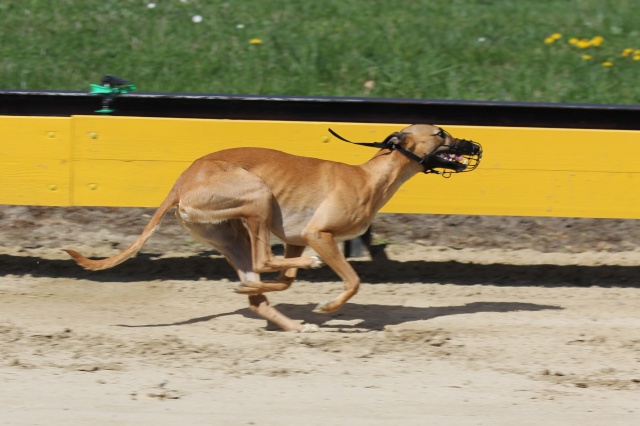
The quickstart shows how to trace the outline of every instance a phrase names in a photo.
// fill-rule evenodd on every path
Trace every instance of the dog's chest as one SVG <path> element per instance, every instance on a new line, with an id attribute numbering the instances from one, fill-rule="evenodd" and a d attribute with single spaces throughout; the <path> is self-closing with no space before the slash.
<path id="1" fill-rule="evenodd" d="M 298 209 L 287 209 L 283 211 L 274 211 L 274 215 L 272 219 L 272 224 L 271 228 L 272 232 L 284 241 L 294 244 L 296 243 L 303 243 L 302 235 L 307 225 L 313 216 L 314 209 L 300 208 Z"/>
<path id="2" fill-rule="evenodd" d="M 307 244 L 303 236 L 310 224 L 317 226 L 322 230 L 330 231 L 336 241 L 343 241 L 351 239 L 363 234 L 368 228 L 370 224 L 366 218 L 350 217 L 343 212 L 338 215 L 325 215 L 315 209 L 307 208 L 282 210 L 279 215 L 274 215 L 271 230 L 273 233 L 285 242 L 292 244 Z"/>
<path id="3" fill-rule="evenodd" d="M 336 241 L 341 242 L 353 239 L 365 233 L 369 226 L 369 224 L 364 224 L 359 226 L 351 228 L 343 233 L 338 233 L 334 234 L 334 238 Z"/>

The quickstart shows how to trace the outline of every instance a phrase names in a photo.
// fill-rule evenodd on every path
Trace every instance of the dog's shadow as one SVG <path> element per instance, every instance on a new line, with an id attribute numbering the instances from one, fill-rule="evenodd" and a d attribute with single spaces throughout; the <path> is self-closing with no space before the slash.
<path id="1" fill-rule="evenodd" d="M 635 286 L 640 272 L 640 266 L 604 265 L 600 266 L 518 265 L 496 264 L 487 265 L 470 263 L 417 261 L 401 262 L 392 260 L 374 261 L 351 260 L 365 283 L 376 284 L 399 283 L 410 283 L 421 284 L 446 282 L 458 285 L 474 285 L 483 284 L 494 285 L 550 287 L 584 285 L 615 286 Z M 238 280 L 232 269 L 223 258 L 211 258 L 209 252 L 187 258 L 162 258 L 158 255 L 142 253 L 116 269 L 94 272 L 82 270 L 71 260 L 51 260 L 28 256 L 0 255 L 0 275 L 63 277 L 101 282 L 127 282 L 142 281 L 160 277 L 166 280 L 198 280 L 204 277 L 212 277 L 234 281 Z M 349 303 L 340 311 L 330 316 L 313 313 L 314 304 L 278 304 L 277 309 L 291 318 L 329 328 L 368 330 L 383 330 L 385 326 L 432 319 L 440 316 L 471 314 L 486 312 L 501 313 L 506 312 L 552 310 L 563 309 L 558 306 L 527 303 L 491 302 L 478 302 L 458 306 L 436 307 L 411 307 L 395 305 L 364 305 Z M 211 321 L 221 317 L 239 315 L 250 318 L 260 318 L 247 307 L 236 311 L 162 324 L 117 324 L 122 327 L 172 327 Z M 328 268 L 310 271 L 300 270 L 300 279 L 312 282 L 337 281 L 335 273 Z"/>
<path id="2" fill-rule="evenodd" d="M 562 265 L 546 264 L 518 265 L 499 263 L 487 264 L 465 263 L 450 260 L 443 262 L 424 260 L 417 260 L 402 262 L 388 259 L 383 261 L 349 260 L 361 278 L 363 283 L 374 284 L 399 283 L 449 283 L 459 285 L 473 285 L 482 284 L 493 285 L 551 287 L 565 286 L 636 287 L 640 281 L 640 265 L 627 266 L 619 265 Z M 116 268 L 102 271 L 85 271 L 70 259 L 44 259 L 37 257 L 0 254 L 0 276 L 5 275 L 82 279 L 97 282 L 134 282 L 154 279 L 192 281 L 208 279 L 237 281 L 237 276 L 226 260 L 220 257 L 211 257 L 212 252 L 204 252 L 187 258 L 163 258 L 158 254 L 143 253 Z M 331 282 L 340 280 L 330 268 L 299 271 L 299 280 L 311 282 Z M 265 273 L 265 280 L 270 277 Z"/>
<path id="3" fill-rule="evenodd" d="M 356 304 L 347 304 L 340 312 L 330 315 L 317 314 L 313 312 L 314 304 L 279 304 L 275 307 L 284 314 L 298 320 L 318 325 L 326 329 L 381 331 L 386 327 L 411 322 L 428 320 L 444 316 L 483 313 L 503 313 L 523 311 L 562 310 L 562 306 L 512 302 L 474 302 L 457 306 L 429 307 L 414 307 L 395 305 L 386 305 L 372 304 L 368 305 Z M 188 319 L 172 323 L 134 325 L 130 324 L 117 324 L 118 327 L 138 328 L 153 327 L 169 327 L 184 326 L 204 322 L 213 321 L 218 318 L 235 315 L 241 315 L 248 318 L 261 319 L 248 308 L 244 308 L 231 312 Z"/>

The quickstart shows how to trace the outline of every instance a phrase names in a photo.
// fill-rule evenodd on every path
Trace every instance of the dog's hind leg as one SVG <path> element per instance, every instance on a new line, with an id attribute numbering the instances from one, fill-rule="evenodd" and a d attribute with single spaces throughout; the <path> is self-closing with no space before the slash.
<path id="1" fill-rule="evenodd" d="M 268 291 L 279 291 L 287 289 L 291 284 L 295 277 L 295 269 L 289 269 L 281 272 L 281 277 L 282 281 L 264 282 L 260 281 L 260 275 L 251 270 L 252 259 L 249 251 L 231 251 L 224 253 L 228 261 L 236 270 L 242 283 L 236 288 L 236 292 L 248 295 L 250 307 L 252 311 L 286 331 L 314 331 L 318 327 L 311 324 L 302 324 L 286 316 L 270 305 L 267 298 L 262 293 Z M 294 254 L 305 249 L 300 250 L 297 245 L 290 253 Z"/>
<path id="2" fill-rule="evenodd" d="M 186 224 L 178 214 L 178 221 L 189 233 L 200 241 L 208 243 L 221 253 L 235 270 L 241 282 L 236 291 L 249 296 L 250 309 L 267 320 L 272 322 L 286 331 L 310 331 L 315 327 L 308 324 L 304 325 L 295 321 L 281 313 L 269 304 L 267 299 L 261 292 L 283 290 L 289 287 L 295 278 L 296 270 L 292 269 L 283 270 L 278 281 L 264 283 L 260 281 L 260 275 L 252 270 L 251 242 L 247 230 L 239 218 L 215 224 Z M 299 246 L 291 246 L 286 249 L 285 254 L 296 257 L 300 255 L 304 248 Z"/>
<path id="3" fill-rule="evenodd" d="M 300 268 L 304 269 L 321 267 L 324 263 L 317 257 L 313 256 L 308 256 L 304 257 L 300 256 L 304 247 L 300 250 L 294 249 L 294 253 L 299 255 L 282 258 L 275 257 L 271 249 L 270 240 L 271 232 L 268 224 L 271 222 L 271 204 L 273 201 L 270 197 L 261 200 L 253 211 L 253 214 L 245 218 L 245 223 L 249 232 L 251 243 L 251 250 L 253 261 L 253 271 L 260 273 L 273 272 Z"/>
<path id="4" fill-rule="evenodd" d="M 282 291 L 288 289 L 296 278 L 298 268 L 290 268 L 281 271 L 279 276 L 276 280 L 250 281 L 244 281 L 236 287 L 236 292 L 244 294 L 257 294 L 272 291 Z M 286 244 L 285 247 L 285 258 L 291 258 L 300 257 L 306 246 L 301 246 Z"/>
<path id="5" fill-rule="evenodd" d="M 310 332 L 318 330 L 318 326 L 314 324 L 301 324 L 291 319 L 278 311 L 270 305 L 266 297 L 262 294 L 259 295 L 249 296 L 250 308 L 254 312 L 277 325 L 286 331 Z"/>
<path id="6" fill-rule="evenodd" d="M 302 324 L 286 316 L 269 304 L 268 299 L 262 293 L 268 291 L 280 291 L 289 288 L 295 277 L 295 269 L 290 269 L 283 271 L 280 276 L 281 281 L 264 282 L 260 281 L 260 275 L 254 272 L 250 269 L 252 262 L 250 255 L 240 255 L 236 252 L 226 254 L 228 260 L 236 270 L 242 282 L 236 288 L 236 292 L 248 295 L 250 307 L 252 311 L 286 331 L 296 331 L 303 332 L 316 330 L 317 326 L 310 324 Z M 294 252 L 298 252 L 298 246 L 295 246 Z"/>
<path id="7" fill-rule="evenodd" d="M 187 223 L 180 214 L 176 212 L 177 219 L 182 228 L 196 239 L 211 246 L 224 255 L 227 260 L 237 272 L 241 282 L 235 290 L 240 294 L 255 295 L 271 291 L 282 291 L 288 289 L 295 279 L 297 272 L 297 268 L 289 268 L 281 271 L 277 280 L 261 281 L 259 274 L 253 271 L 253 262 L 251 254 L 251 240 L 248 232 L 241 219 L 232 219 L 217 223 Z M 285 248 L 285 258 L 299 258 L 306 247 L 287 244 Z"/>

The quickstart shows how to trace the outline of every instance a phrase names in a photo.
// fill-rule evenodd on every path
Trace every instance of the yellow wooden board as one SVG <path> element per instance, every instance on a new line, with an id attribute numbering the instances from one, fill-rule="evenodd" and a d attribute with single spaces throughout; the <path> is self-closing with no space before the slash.
<path id="1" fill-rule="evenodd" d="M 92 159 L 102 159 L 132 161 L 192 161 L 211 152 L 234 147 L 259 147 L 279 149 L 293 154 L 317 157 L 355 164 L 366 161 L 376 151 L 338 141 L 326 130 L 330 126 L 343 132 L 348 139 L 369 141 L 378 140 L 403 127 L 396 125 L 368 125 L 349 123 L 249 121 L 239 120 L 212 120 L 79 116 L 74 118 L 74 157 L 79 160 Z"/>
<path id="2" fill-rule="evenodd" d="M 531 170 L 477 170 L 472 173 L 452 177 L 447 180 L 432 176 L 417 176 L 403 186 L 397 194 L 385 207 L 382 211 L 398 213 L 470 214 L 496 215 L 615 218 L 640 218 L 640 201 L 637 196 L 637 190 L 640 186 L 640 173 L 587 172 Z"/>
<path id="3" fill-rule="evenodd" d="M 631 189 L 640 186 L 640 174 L 533 171 L 526 170 L 517 172 L 493 173 L 481 171 L 446 179 L 433 175 L 418 175 L 402 187 L 393 199 L 383 208 L 383 212 L 428 214 L 483 214 L 490 215 L 637 218 L 640 211 L 640 203 L 636 202 L 629 206 L 630 199 L 622 192 L 608 190 L 610 185 Z M 80 162 L 77 167 L 73 190 L 75 205 L 96 206 L 157 206 L 164 199 L 176 178 L 190 164 L 186 162 L 163 163 L 159 162 L 96 160 L 89 162 Z M 584 201 L 596 198 L 592 204 Z"/>
<path id="4" fill-rule="evenodd" d="M 71 118 L 45 117 L 0 117 L 0 203 L 5 204 L 65 206 L 71 203 L 70 185 L 71 173 Z"/>
<path id="5" fill-rule="evenodd" d="M 34 158 L 41 159 L 63 159 L 68 160 L 71 152 L 71 125 L 72 119 L 68 117 L 14 117 L 0 116 L 0 132 L 1 160 L 28 159 Z"/>
<path id="6" fill-rule="evenodd" d="M 71 205 L 69 166 L 68 161 L 50 160 L 37 160 L 33 162 L 20 162 L 14 163 L 0 162 L 0 204 L 31 205 L 56 206 L 67 206 Z"/>
<path id="7" fill-rule="evenodd" d="M 157 206 L 164 198 L 181 172 L 189 166 L 190 162 L 131 161 L 111 160 L 76 161 L 74 184 L 72 189 L 74 196 L 74 205 L 85 206 Z"/>
<path id="8" fill-rule="evenodd" d="M 68 119 L 72 131 L 67 139 L 55 130 L 47 130 L 53 122 L 41 123 L 38 117 L 8 118 L 14 127 L 33 129 L 32 133 L 26 132 L 10 150 L 14 165 L 23 161 L 26 168 L 43 162 L 29 146 L 45 146 L 40 150 L 55 158 L 61 156 L 46 143 L 53 131 L 67 146 L 72 160 L 68 185 L 69 205 L 137 206 L 157 206 L 166 195 L 176 178 L 193 160 L 213 151 L 240 146 L 268 147 L 296 154 L 355 164 L 364 162 L 375 154 L 375 149 L 353 145 L 337 140 L 327 130 L 328 126 L 353 141 L 379 141 L 392 132 L 402 129 L 402 125 L 384 124 L 178 119 L 96 116 L 75 116 Z M 383 211 L 389 212 L 628 218 L 640 218 L 640 203 L 636 194 L 640 177 L 640 131 L 454 126 L 444 126 L 453 136 L 474 140 L 482 144 L 484 149 L 483 161 L 475 172 L 453 175 L 449 180 L 433 175 L 418 175 L 404 185 Z M 0 196 L 0 203 L 33 204 L 49 204 L 51 198 L 35 191 L 17 200 L 3 192 Z M 15 171 L 1 173 L 0 191 L 10 187 L 16 175 Z M 0 140 L 4 146 L 9 142 L 3 131 Z"/>

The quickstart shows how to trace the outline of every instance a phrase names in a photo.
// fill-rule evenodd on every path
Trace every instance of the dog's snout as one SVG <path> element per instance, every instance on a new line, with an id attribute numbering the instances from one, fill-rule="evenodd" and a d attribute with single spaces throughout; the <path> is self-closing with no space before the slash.
<path id="1" fill-rule="evenodd" d="M 475 142 L 463 139 L 458 139 L 454 145 L 454 149 L 458 154 L 463 155 L 477 155 L 481 154 L 482 150 L 481 146 Z"/>

